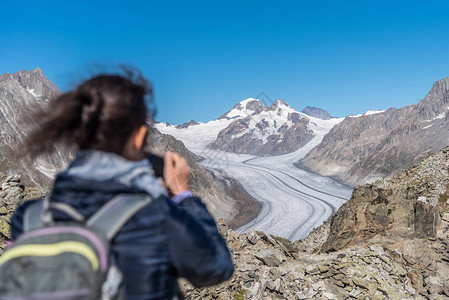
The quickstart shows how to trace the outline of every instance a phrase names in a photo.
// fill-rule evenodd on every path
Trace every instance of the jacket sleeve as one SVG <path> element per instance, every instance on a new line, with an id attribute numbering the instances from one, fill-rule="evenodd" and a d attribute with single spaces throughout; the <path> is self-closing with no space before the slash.
<path id="1" fill-rule="evenodd" d="M 200 199 L 195 197 L 190 197 L 181 201 L 178 206 L 171 204 L 171 211 L 167 223 L 169 249 L 172 260 L 179 276 L 187 278 L 194 286 L 201 287 L 217 284 L 229 278 L 233 274 L 234 266 L 229 251 L 224 240 L 221 236 L 213 219 Z"/>

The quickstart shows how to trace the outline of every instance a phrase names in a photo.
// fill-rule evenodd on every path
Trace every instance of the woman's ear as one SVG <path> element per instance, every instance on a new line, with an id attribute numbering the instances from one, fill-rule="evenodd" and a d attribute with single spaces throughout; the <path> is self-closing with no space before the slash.
<path id="1" fill-rule="evenodd" d="M 144 144 L 147 132 L 147 130 L 148 130 L 146 125 L 143 125 L 137 129 L 134 134 L 133 141 L 133 145 L 136 150 L 141 150 Z"/>

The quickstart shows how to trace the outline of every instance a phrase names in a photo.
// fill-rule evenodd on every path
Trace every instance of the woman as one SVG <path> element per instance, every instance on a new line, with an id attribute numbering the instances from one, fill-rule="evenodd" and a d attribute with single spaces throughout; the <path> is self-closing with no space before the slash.
<path id="1" fill-rule="evenodd" d="M 74 206 L 86 219 L 91 216 L 109 200 L 118 194 L 148 193 L 155 200 L 135 214 L 119 232 L 112 243 L 112 254 L 124 277 L 124 287 L 128 299 L 172 299 L 178 291 L 176 277 L 184 277 L 198 287 L 216 284 L 229 278 L 233 271 L 233 264 L 225 243 L 217 230 L 216 224 L 199 198 L 193 196 L 189 189 L 189 168 L 185 160 L 175 153 L 167 152 L 164 157 L 164 181 L 155 178 L 151 164 L 145 157 L 144 147 L 147 130 L 148 114 L 145 99 L 153 95 L 145 80 L 140 76 L 136 79 L 113 75 L 101 75 L 86 81 L 73 91 L 65 94 L 51 102 L 38 119 L 38 127 L 28 135 L 27 152 L 33 156 L 50 152 L 58 142 L 67 147 L 74 147 L 78 150 L 74 160 L 67 169 L 57 175 L 49 202 L 61 202 Z M 26 203 L 16 211 L 12 221 L 12 234 L 15 239 L 23 230 L 23 214 L 28 204 Z M 55 211 L 54 218 L 63 221 L 70 220 L 68 216 Z"/>

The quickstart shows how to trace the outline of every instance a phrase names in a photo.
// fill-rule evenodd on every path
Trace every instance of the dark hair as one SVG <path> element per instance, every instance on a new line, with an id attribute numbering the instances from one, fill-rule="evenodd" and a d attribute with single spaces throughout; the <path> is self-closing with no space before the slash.
<path id="1" fill-rule="evenodd" d="M 149 112 L 146 103 L 152 105 L 152 90 L 151 86 L 140 73 L 133 72 L 127 72 L 126 76 L 114 75 L 100 75 L 85 81 L 74 90 L 64 94 L 49 102 L 48 106 L 34 116 L 34 120 L 37 124 L 27 137 L 25 141 L 25 151 L 34 158 L 40 154 L 51 152 L 55 149 L 54 144 L 60 144 L 69 148 L 88 149 L 96 149 L 123 155 L 126 143 L 134 130 L 152 120 L 154 113 Z"/>

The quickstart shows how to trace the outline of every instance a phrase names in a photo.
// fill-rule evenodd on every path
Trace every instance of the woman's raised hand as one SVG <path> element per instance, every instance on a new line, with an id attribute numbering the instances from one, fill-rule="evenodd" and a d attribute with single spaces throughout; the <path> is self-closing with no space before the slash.
<path id="1" fill-rule="evenodd" d="M 184 191 L 189 190 L 189 181 L 190 169 L 185 159 L 176 153 L 169 151 L 167 151 L 164 156 L 164 183 L 169 192 L 171 192 L 174 196 Z"/>

